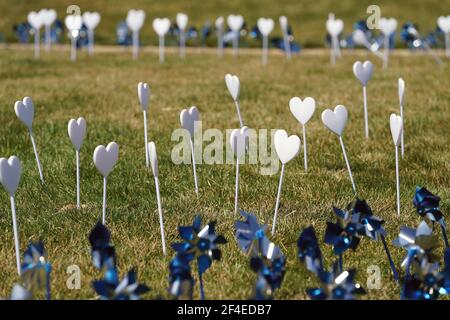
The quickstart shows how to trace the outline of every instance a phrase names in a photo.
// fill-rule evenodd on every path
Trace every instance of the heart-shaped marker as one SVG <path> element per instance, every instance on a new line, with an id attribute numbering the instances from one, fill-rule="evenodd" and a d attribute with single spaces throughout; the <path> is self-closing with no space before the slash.
<path id="1" fill-rule="evenodd" d="M 283 33 L 287 33 L 288 31 L 288 20 L 286 16 L 280 16 L 279 19 L 280 26 Z"/>
<path id="2" fill-rule="evenodd" d="M 315 109 L 315 101 L 313 98 L 309 97 L 305 98 L 303 101 L 298 97 L 294 97 L 290 99 L 289 104 L 290 110 L 291 112 L 298 121 L 303 125 L 305 125 L 311 118 L 314 113 Z"/>
<path id="3" fill-rule="evenodd" d="M 41 28 L 44 23 L 44 18 L 41 12 L 35 12 L 33 11 L 29 13 L 27 17 L 28 22 L 32 27 L 33 28 L 37 30 Z"/>
<path id="4" fill-rule="evenodd" d="M 405 83 L 403 79 L 401 78 L 399 78 L 398 81 L 398 92 L 400 105 L 403 106 L 404 101 Z"/>
<path id="5" fill-rule="evenodd" d="M 163 37 L 169 30 L 170 26 L 170 20 L 167 18 L 155 18 L 153 21 L 152 25 L 155 32 L 159 37 Z"/>
<path id="6" fill-rule="evenodd" d="M 329 34 L 333 37 L 337 37 L 343 30 L 344 24 L 342 20 L 340 19 L 329 18 L 326 23 L 326 27 Z"/>
<path id="7" fill-rule="evenodd" d="M 438 27 L 442 30 L 442 32 L 446 33 L 450 33 L 450 15 L 448 16 L 441 16 L 437 19 L 437 23 Z"/>
<path id="8" fill-rule="evenodd" d="M 34 116 L 34 106 L 32 101 L 30 97 L 26 97 L 21 101 L 17 101 L 14 106 L 15 112 L 18 118 L 27 126 L 30 131 L 32 131 L 32 127 Z"/>
<path id="9" fill-rule="evenodd" d="M 86 122 L 84 118 L 81 117 L 76 120 L 75 119 L 71 119 L 68 124 L 68 134 L 71 141 L 76 150 L 79 151 L 81 147 L 85 137 L 86 133 Z"/>
<path id="10" fill-rule="evenodd" d="M 373 73 L 373 65 L 371 61 L 366 61 L 363 63 L 359 62 L 361 61 L 356 61 L 353 66 L 353 72 L 356 77 L 361 83 L 363 86 L 367 86 L 367 84 L 371 78 Z"/>
<path id="11" fill-rule="evenodd" d="M 139 102 L 143 111 L 147 111 L 148 109 L 150 93 L 150 88 L 148 84 L 147 83 L 139 82 L 138 87 L 138 96 Z"/>
<path id="12" fill-rule="evenodd" d="M 67 15 L 65 19 L 65 24 L 67 28 L 69 31 L 80 30 L 82 26 L 83 20 L 82 22 L 82 17 L 79 15 Z"/>
<path id="13" fill-rule="evenodd" d="M 240 129 L 235 129 L 231 132 L 230 137 L 230 144 L 232 149 L 234 153 L 238 158 L 245 154 L 246 148 L 248 144 L 248 138 L 249 140 L 248 131 L 248 127 L 245 126 Z"/>
<path id="14" fill-rule="evenodd" d="M 8 193 L 13 196 L 17 189 L 20 181 L 21 173 L 21 164 L 19 159 L 15 156 L 12 156 L 8 159 L 4 158 L 0 158 L 0 181 Z"/>
<path id="15" fill-rule="evenodd" d="M 112 170 L 118 159 L 119 152 L 119 148 L 118 144 L 114 142 L 110 142 L 106 148 L 102 145 L 97 146 L 94 151 L 93 160 L 97 170 L 101 173 L 104 178 L 106 178 Z"/>
<path id="16" fill-rule="evenodd" d="M 134 32 L 135 32 L 139 31 L 142 27 L 144 23 L 145 19 L 145 12 L 142 10 L 136 10 L 133 9 L 129 10 L 127 15 L 126 22 L 129 28 Z"/>
<path id="17" fill-rule="evenodd" d="M 277 130 L 274 135 L 274 144 L 276 152 L 282 164 L 286 164 L 288 162 L 296 156 L 299 150 L 301 143 L 300 139 L 297 135 L 292 135 L 288 137 L 286 130 Z"/>
<path id="18" fill-rule="evenodd" d="M 397 20 L 394 18 L 381 18 L 379 21 L 378 26 L 381 32 L 386 36 L 388 36 L 395 32 L 395 31 L 397 27 Z"/>
<path id="19" fill-rule="evenodd" d="M 97 12 L 84 12 L 82 17 L 83 21 L 83 22 L 89 30 L 94 30 L 100 22 L 101 18 L 100 14 Z"/>
<path id="20" fill-rule="evenodd" d="M 391 114 L 390 117 L 390 128 L 393 141 L 396 147 L 400 145 L 402 129 L 402 121 L 401 116 L 399 116 L 395 114 Z"/>
<path id="21" fill-rule="evenodd" d="M 177 25 L 180 30 L 185 30 L 187 26 L 188 22 L 188 16 L 186 14 L 182 13 L 178 13 L 176 16 L 176 21 Z"/>
<path id="22" fill-rule="evenodd" d="M 227 17 L 227 23 L 229 27 L 233 32 L 237 32 L 238 31 L 242 28 L 244 21 L 243 17 L 240 15 L 234 15 L 232 14 Z"/>
<path id="23" fill-rule="evenodd" d="M 150 164 L 151 164 L 152 171 L 155 177 L 158 177 L 158 163 L 156 149 L 155 143 L 153 141 L 148 143 L 148 148 Z"/>
<path id="24" fill-rule="evenodd" d="M 233 99 L 233 100 L 237 101 L 239 99 L 240 85 L 240 81 L 238 77 L 236 75 L 226 74 L 225 77 L 225 82 L 228 90 Z"/>
<path id="25" fill-rule="evenodd" d="M 341 136 L 346 125 L 348 117 L 347 109 L 343 105 L 339 105 L 335 107 L 334 111 L 327 109 L 322 112 L 322 121 L 327 128 L 334 133 L 339 136 Z"/>
<path id="26" fill-rule="evenodd" d="M 224 25 L 224 18 L 221 16 L 217 18 L 215 22 L 215 27 L 218 29 L 222 29 Z"/>
<path id="27" fill-rule="evenodd" d="M 272 31 L 274 27 L 274 22 L 272 19 L 268 18 L 259 18 L 257 21 L 257 26 L 259 30 L 263 36 L 268 36 Z"/>
<path id="28" fill-rule="evenodd" d="M 190 134 L 192 139 L 194 137 L 195 129 L 195 122 L 200 120 L 199 119 L 199 112 L 197 108 L 198 107 L 193 106 L 189 109 L 183 109 L 180 115 L 180 122 L 183 128 L 187 130 Z"/>
<path id="29" fill-rule="evenodd" d="M 47 26 L 51 26 L 55 21 L 57 17 L 57 14 L 55 10 L 53 9 L 42 9 L 41 11 L 40 9 L 40 14 L 42 17 L 42 19 L 43 25 Z"/>

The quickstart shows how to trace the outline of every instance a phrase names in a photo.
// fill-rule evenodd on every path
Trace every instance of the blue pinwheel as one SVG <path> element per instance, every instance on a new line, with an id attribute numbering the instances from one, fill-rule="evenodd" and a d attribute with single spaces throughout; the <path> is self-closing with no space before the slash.
<path id="1" fill-rule="evenodd" d="M 425 217 L 429 219 L 433 224 L 437 222 L 440 225 L 442 234 L 446 248 L 450 247 L 449 246 L 448 239 L 446 233 L 446 225 L 444 220 L 444 216 L 440 209 L 439 202 L 440 204 L 440 197 L 433 194 L 425 188 L 417 186 L 413 200 L 413 204 L 416 208 L 417 212 L 422 218 Z"/>
<path id="2" fill-rule="evenodd" d="M 170 294 L 178 299 L 187 299 L 191 300 L 193 295 L 194 280 L 191 274 L 190 262 L 185 255 L 176 255 L 171 261 L 169 267 L 170 272 L 169 281 L 170 284 L 169 291 Z"/>
<path id="3" fill-rule="evenodd" d="M 321 270 L 323 270 L 323 262 L 322 253 L 318 243 L 318 240 L 315 232 L 314 227 L 310 226 L 302 231 L 297 242 L 298 252 L 298 256 L 301 262 L 305 262 L 307 269 L 312 272 L 318 275 Z"/>
<path id="4" fill-rule="evenodd" d="M 97 280 L 93 281 L 93 286 L 96 293 L 104 300 L 139 300 L 141 295 L 149 291 L 150 290 L 146 285 L 138 283 L 136 278 L 137 274 L 135 269 L 131 269 L 126 275 L 119 283 L 118 278 L 116 272 L 114 276 L 112 270 L 109 270 L 109 274 L 105 275 L 105 278 L 101 280 Z"/>
<path id="5" fill-rule="evenodd" d="M 115 250 L 114 246 L 110 243 L 111 239 L 110 233 L 108 229 L 99 221 L 92 230 L 89 236 L 89 240 L 91 245 L 92 250 L 91 251 L 92 261 L 95 267 L 100 270 L 106 269 L 107 270 L 116 268 L 116 257 Z"/>
<path id="6" fill-rule="evenodd" d="M 220 260 L 221 256 L 221 252 L 218 246 L 227 242 L 224 237 L 215 233 L 215 228 L 216 222 L 214 221 L 209 223 L 202 228 L 201 225 L 201 216 L 196 216 L 192 226 L 181 226 L 178 228 L 180 237 L 185 241 L 172 244 L 172 248 L 177 252 L 177 255 L 184 256 L 188 261 L 197 260 L 197 266 L 199 277 L 200 291 L 201 299 L 204 300 L 203 277 L 202 279 L 203 274 L 211 265 L 214 260 Z"/>
<path id="7" fill-rule="evenodd" d="M 46 299 L 50 300 L 51 296 L 50 283 L 51 264 L 47 262 L 45 249 L 43 243 L 40 241 L 36 243 L 30 243 L 25 252 L 24 253 L 23 262 L 21 266 L 21 278 L 24 288 L 34 296 L 37 291 L 45 289 Z"/>

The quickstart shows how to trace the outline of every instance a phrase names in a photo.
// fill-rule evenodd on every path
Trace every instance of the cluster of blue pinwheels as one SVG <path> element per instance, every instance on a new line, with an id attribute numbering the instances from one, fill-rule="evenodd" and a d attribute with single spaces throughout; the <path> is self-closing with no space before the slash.
<path id="1" fill-rule="evenodd" d="M 440 198 L 434 195 L 426 189 L 417 187 L 413 201 L 418 213 L 421 217 L 427 217 L 433 224 L 437 222 L 441 227 L 446 247 L 444 255 L 444 266 L 441 270 L 440 263 L 440 258 L 438 253 L 439 245 L 438 237 L 433 234 L 433 229 L 423 220 L 416 229 L 410 228 L 405 226 L 401 227 L 399 235 L 393 242 L 395 246 L 405 249 L 407 253 L 401 265 L 405 269 L 405 273 L 401 293 L 401 299 L 407 299 L 434 300 L 440 296 L 450 294 L 450 251 L 447 240 L 444 219 L 439 207 Z"/>
<path id="2" fill-rule="evenodd" d="M 94 280 L 92 284 L 95 291 L 100 297 L 103 300 L 139 300 L 141 295 L 149 291 L 149 288 L 145 285 L 138 283 L 136 278 L 137 274 L 134 268 L 129 271 L 120 282 L 119 279 L 116 263 L 115 247 L 110 242 L 111 238 L 109 230 L 101 223 L 99 221 L 92 230 L 89 236 L 89 240 L 91 245 L 91 253 L 93 265 L 98 269 L 104 273 L 103 279 L 98 280 Z"/>
<path id="3" fill-rule="evenodd" d="M 26 300 L 35 298 L 40 292 L 44 291 L 46 299 L 50 300 L 51 297 L 50 282 L 51 264 L 47 260 L 45 248 L 42 242 L 38 242 L 34 243 L 30 243 L 25 252 L 21 266 L 20 274 L 22 283 L 14 285 L 10 298 L 13 300 Z"/>
<path id="4" fill-rule="evenodd" d="M 235 235 L 239 246 L 241 250 L 250 256 L 250 267 L 257 275 L 257 279 L 252 299 L 263 300 L 273 299 L 274 292 L 280 287 L 284 278 L 286 259 L 278 246 L 277 246 L 268 239 L 265 233 L 267 226 L 259 224 L 258 220 L 253 214 L 241 211 L 241 215 L 246 219 L 243 221 L 238 219 L 235 223 Z"/>
<path id="5" fill-rule="evenodd" d="M 177 299 L 192 299 L 193 293 L 194 280 L 191 274 L 191 262 L 196 260 L 200 287 L 200 296 L 202 300 L 204 299 L 203 276 L 204 272 L 208 270 L 214 260 L 220 260 L 221 256 L 221 252 L 218 246 L 227 242 L 225 238 L 221 235 L 217 235 L 215 230 L 216 222 L 213 221 L 202 227 L 200 216 L 196 216 L 192 225 L 188 226 L 181 226 L 178 228 L 180 237 L 184 241 L 171 244 L 172 248 L 176 251 L 176 255 L 171 261 L 169 265 L 170 274 L 169 279 L 169 293 Z"/>

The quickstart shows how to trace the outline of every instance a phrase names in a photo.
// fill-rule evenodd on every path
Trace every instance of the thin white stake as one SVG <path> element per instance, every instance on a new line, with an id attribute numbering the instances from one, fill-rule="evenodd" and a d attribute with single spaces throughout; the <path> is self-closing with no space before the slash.
<path id="1" fill-rule="evenodd" d="M 366 86 L 363 86 L 363 91 L 364 109 L 364 113 L 365 129 L 365 133 L 366 139 L 369 139 L 369 132 L 368 115 L 367 98 Z"/>
<path id="2" fill-rule="evenodd" d="M 306 133 L 306 125 L 303 125 L 303 137 L 304 155 L 304 167 L 306 173 L 308 170 L 307 150 Z"/>
<path id="3" fill-rule="evenodd" d="M 219 28 L 218 31 L 218 44 L 217 42 L 218 48 L 218 53 L 219 57 L 222 57 L 223 55 L 223 35 L 222 28 Z"/>
<path id="4" fill-rule="evenodd" d="M 241 129 L 244 126 L 242 118 L 240 112 L 240 105 L 239 100 L 235 100 L 234 102 L 235 102 L 236 109 L 240 124 Z"/>
<path id="5" fill-rule="evenodd" d="M 76 150 L 76 182 L 77 200 L 77 209 L 80 209 L 80 172 L 79 156 L 79 152 L 80 151 Z"/>
<path id="6" fill-rule="evenodd" d="M 283 183 L 284 169 L 285 165 L 283 164 L 282 164 L 280 177 L 277 195 L 275 208 L 274 215 L 272 230 L 272 235 L 274 235 L 275 231 L 276 224 L 277 212 L 278 211 L 281 194 L 282 184 Z"/>
<path id="7" fill-rule="evenodd" d="M 389 47 L 389 37 L 388 35 L 384 35 L 384 53 L 383 68 L 387 69 L 386 68 L 388 67 L 389 59 L 390 48 Z"/>
<path id="8" fill-rule="evenodd" d="M 17 223 L 16 215 L 15 204 L 14 196 L 10 196 L 11 208 L 12 215 L 13 229 L 14 237 L 16 260 L 18 274 L 21 275 L 20 250 L 19 241 L 19 237 Z"/>
<path id="9" fill-rule="evenodd" d="M 450 33 L 445 33 L 445 44 L 446 50 L 445 48 L 446 56 L 449 57 L 450 57 Z"/>
<path id="10" fill-rule="evenodd" d="M 148 145 L 147 127 L 147 115 L 145 110 L 143 111 L 144 125 L 144 132 L 145 148 L 146 162 L 146 166 L 149 167 L 149 162 Z"/>
<path id="11" fill-rule="evenodd" d="M 354 192 L 356 195 L 356 187 L 354 182 L 352 173 L 351 169 L 346 152 L 343 140 L 341 136 L 339 136 L 340 143 L 344 157 L 348 171 L 352 186 Z"/>
<path id="12" fill-rule="evenodd" d="M 239 184 L 239 158 L 237 155 L 236 160 L 236 169 L 235 186 L 235 214 L 237 214 L 238 210 L 238 202 Z"/>
<path id="13" fill-rule="evenodd" d="M 89 55 L 93 55 L 94 51 L 94 31 L 89 29 L 88 30 L 87 32 L 88 36 L 88 51 Z"/>
<path id="14" fill-rule="evenodd" d="M 184 59 L 185 57 L 185 34 L 184 30 L 180 30 L 180 50 L 179 55 L 180 53 L 180 58 Z"/>
<path id="15" fill-rule="evenodd" d="M 195 187 L 195 191 L 198 195 L 198 184 L 196 170 L 196 164 L 195 160 L 194 145 L 192 139 L 190 141 L 191 148 L 192 160 L 193 171 Z"/>
<path id="16" fill-rule="evenodd" d="M 45 25 L 45 48 L 47 52 L 50 51 L 51 45 L 51 26 L 49 25 Z"/>
<path id="17" fill-rule="evenodd" d="M 71 56 L 71 61 L 75 61 L 76 59 L 76 41 L 77 39 L 73 37 L 72 36 L 71 43 L 71 53 L 70 58 Z"/>
<path id="18" fill-rule="evenodd" d="M 283 33 L 284 37 L 283 36 L 284 40 L 284 45 L 286 53 L 287 59 L 290 60 L 291 58 L 291 51 L 290 44 L 289 40 L 288 35 L 287 33 Z"/>
<path id="19" fill-rule="evenodd" d="M 105 226 L 106 210 L 106 201 L 107 185 L 107 181 L 106 177 L 104 177 L 103 182 L 103 200 L 102 217 L 102 222 Z"/>
<path id="20" fill-rule="evenodd" d="M 41 164 L 39 159 L 37 150 L 35 142 L 34 137 L 31 131 L 29 131 L 30 137 L 32 144 L 38 169 L 41 181 L 44 182 L 44 181 Z"/>
<path id="21" fill-rule="evenodd" d="M 262 63 L 264 66 L 267 65 L 268 55 L 268 38 L 267 36 L 263 36 L 263 40 L 262 57 Z"/>
<path id="22" fill-rule="evenodd" d="M 400 115 L 402 122 L 401 142 L 401 152 L 402 160 L 404 157 L 404 127 L 403 104 L 400 104 Z"/>
<path id="23" fill-rule="evenodd" d="M 336 61 L 337 48 L 336 47 L 336 40 L 337 40 L 335 36 L 332 36 L 331 42 L 332 40 L 330 53 L 331 63 L 333 65 L 335 65 Z"/>
<path id="24" fill-rule="evenodd" d="M 39 29 L 33 29 L 35 30 L 34 43 L 34 54 L 35 58 L 39 58 L 40 54 L 40 33 Z"/>
<path id="25" fill-rule="evenodd" d="M 397 213 L 399 217 L 400 215 L 400 187 L 399 168 L 399 164 L 398 153 L 398 149 L 396 145 L 395 147 L 395 151 L 396 169 L 396 184 L 397 202 Z"/>
<path id="26" fill-rule="evenodd" d="M 235 31 L 235 37 L 233 39 L 233 53 L 236 57 L 238 54 L 238 50 L 239 34 L 239 30 L 237 31 Z"/>
<path id="27" fill-rule="evenodd" d="M 160 36 L 159 39 L 159 62 L 162 63 L 163 63 L 165 59 L 164 54 L 164 36 Z"/>
<path id="28" fill-rule="evenodd" d="M 139 54 L 139 32 L 137 31 L 133 31 L 132 36 L 132 43 L 133 59 L 137 59 Z"/>
<path id="29" fill-rule="evenodd" d="M 166 255 L 166 249 L 165 238 L 163 220 L 162 209 L 160 195 L 159 184 L 159 180 L 157 176 L 154 177 L 156 190 L 157 200 L 158 210 L 159 216 L 160 228 L 161 234 L 162 246 L 163 254 Z"/>

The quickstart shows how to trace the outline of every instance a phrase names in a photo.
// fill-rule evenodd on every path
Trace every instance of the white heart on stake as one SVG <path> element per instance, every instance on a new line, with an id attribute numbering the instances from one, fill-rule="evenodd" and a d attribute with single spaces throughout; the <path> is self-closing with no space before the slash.
<path id="1" fill-rule="evenodd" d="M 229 27 L 233 32 L 237 32 L 242 28 L 244 21 L 243 17 L 240 15 L 229 15 L 227 18 L 227 22 Z"/>
<path id="2" fill-rule="evenodd" d="M 339 105 L 335 107 L 334 111 L 327 109 L 322 112 L 322 121 L 327 128 L 338 136 L 342 136 L 343 131 L 346 125 L 348 117 L 347 109 L 343 105 Z"/>
<path id="3" fill-rule="evenodd" d="M 215 22 L 216 29 L 220 29 L 220 31 L 223 27 L 224 25 L 224 18 L 221 16 L 217 18 Z"/>
<path id="4" fill-rule="evenodd" d="M 248 144 L 248 140 L 249 136 L 248 127 L 244 126 L 240 129 L 233 129 L 230 135 L 230 144 L 232 149 L 234 153 L 238 158 L 245 154 L 246 148 Z"/>
<path id="5" fill-rule="evenodd" d="M 326 27 L 329 34 L 333 37 L 337 37 L 343 30 L 344 24 L 342 20 L 340 19 L 328 18 L 327 22 L 326 23 Z"/>
<path id="6" fill-rule="evenodd" d="M 259 18 L 257 22 L 257 26 L 259 30 L 263 36 L 268 36 L 272 31 L 274 27 L 274 22 L 272 19 L 268 18 Z"/>
<path id="7" fill-rule="evenodd" d="M 47 26 L 51 26 L 55 21 L 57 17 L 57 14 L 55 10 L 53 9 L 41 9 L 39 13 L 42 17 L 42 19 L 43 25 Z"/>
<path id="8" fill-rule="evenodd" d="M 236 101 L 239 99 L 240 85 L 240 81 L 238 77 L 236 75 L 226 74 L 225 78 L 225 82 L 228 89 L 234 101 Z"/>
<path id="9" fill-rule="evenodd" d="M 400 105 L 403 106 L 404 98 L 405 87 L 405 83 L 403 79 L 401 78 L 399 78 L 398 81 L 398 90 Z"/>
<path id="10" fill-rule="evenodd" d="M 176 16 L 176 21 L 177 25 L 180 30 L 185 30 L 187 26 L 188 22 L 188 18 L 187 14 L 182 13 L 178 13 Z"/>
<path id="11" fill-rule="evenodd" d="M 378 26 L 380 30 L 385 36 L 389 36 L 396 31 L 397 25 L 397 20 L 394 18 L 381 18 L 379 21 Z"/>
<path id="12" fill-rule="evenodd" d="M 192 106 L 189 110 L 184 108 L 180 114 L 180 122 L 183 128 L 187 130 L 190 134 L 191 138 L 195 137 L 194 136 L 195 130 L 195 122 L 200 120 L 199 119 L 199 112 L 197 108 L 198 107 Z"/>
<path id="13" fill-rule="evenodd" d="M 157 157 L 156 146 L 154 142 L 153 141 L 148 143 L 148 148 L 150 164 L 151 164 L 152 171 L 155 177 L 158 177 L 158 162 Z"/>
<path id="14" fill-rule="evenodd" d="M 138 87 L 138 96 L 139 102 L 143 111 L 147 111 L 148 110 L 150 93 L 150 88 L 148 84 L 147 83 L 139 82 Z"/>
<path id="15" fill-rule="evenodd" d="M 402 126 L 402 121 L 401 117 L 395 114 L 391 114 L 390 117 L 390 128 L 393 141 L 397 148 L 400 144 L 401 140 Z"/>
<path id="16" fill-rule="evenodd" d="M 14 106 L 15 112 L 18 118 L 27 126 L 30 131 L 32 130 L 32 127 L 34 115 L 34 106 L 32 101 L 30 97 L 26 97 L 21 101 L 17 101 Z"/>
<path id="17" fill-rule="evenodd" d="M 440 29 L 445 33 L 450 33 L 450 15 L 448 16 L 440 16 L 437 20 L 437 24 Z"/>
<path id="18" fill-rule="evenodd" d="M 301 142 L 299 137 L 295 135 L 288 136 L 286 130 L 277 130 L 274 135 L 274 144 L 276 152 L 282 164 L 286 164 L 288 162 L 296 156 L 300 148 Z"/>
<path id="19" fill-rule="evenodd" d="M 82 26 L 82 17 L 79 15 L 67 15 L 65 19 L 65 24 L 67 28 L 69 31 L 80 30 Z"/>
<path id="20" fill-rule="evenodd" d="M 71 119 L 68 124 L 68 134 L 71 141 L 76 150 L 79 151 L 81 147 L 85 137 L 86 133 L 86 122 L 84 118 L 81 117 L 76 120 L 75 119 Z"/>
<path id="21" fill-rule="evenodd" d="M 134 32 L 135 32 L 139 31 L 142 27 L 144 23 L 145 19 L 145 12 L 142 10 L 136 10 L 133 9 L 129 10 L 127 15 L 126 22 L 129 28 Z"/>
<path id="22" fill-rule="evenodd" d="M 303 101 L 298 97 L 294 97 L 290 99 L 289 104 L 290 110 L 291 112 L 298 121 L 303 125 L 304 125 L 310 120 L 314 113 L 315 109 L 315 101 L 313 98 L 309 97 L 305 98 Z"/>
<path id="23" fill-rule="evenodd" d="M 19 158 L 12 156 L 8 159 L 4 158 L 0 158 L 0 181 L 9 194 L 13 196 L 17 189 L 20 181 L 21 173 L 21 164 Z"/>
<path id="24" fill-rule="evenodd" d="M 353 72 L 356 77 L 361 83 L 365 87 L 371 78 L 373 73 L 373 66 L 372 62 L 366 60 L 363 64 L 359 61 L 358 61 L 354 63 L 353 68 Z"/>
<path id="25" fill-rule="evenodd" d="M 39 30 L 45 22 L 43 20 L 44 18 L 41 12 L 35 12 L 33 11 L 28 14 L 27 19 L 28 23 L 32 26 L 31 27 L 37 30 Z"/>
<path id="26" fill-rule="evenodd" d="M 280 16 L 279 19 L 280 26 L 282 31 L 284 32 L 282 33 L 287 33 L 288 31 L 288 20 L 286 16 Z"/>
<path id="27" fill-rule="evenodd" d="M 101 173 L 104 178 L 106 178 L 112 170 L 114 166 L 118 160 L 119 148 L 118 144 L 114 142 L 110 142 L 106 148 L 102 145 L 97 146 L 94 151 L 93 160 L 97 170 Z"/>
<path id="28" fill-rule="evenodd" d="M 152 25 L 155 32 L 159 37 L 163 37 L 169 30 L 170 26 L 170 20 L 167 18 L 155 18 L 153 21 Z"/>
<path id="29" fill-rule="evenodd" d="M 89 30 L 93 30 L 96 28 L 100 21 L 101 17 L 99 13 L 97 12 L 84 12 L 82 17 L 83 21 L 83 22 Z"/>

